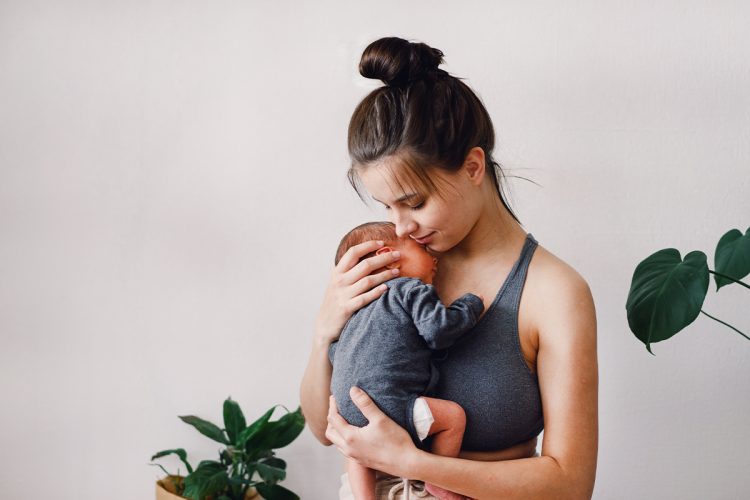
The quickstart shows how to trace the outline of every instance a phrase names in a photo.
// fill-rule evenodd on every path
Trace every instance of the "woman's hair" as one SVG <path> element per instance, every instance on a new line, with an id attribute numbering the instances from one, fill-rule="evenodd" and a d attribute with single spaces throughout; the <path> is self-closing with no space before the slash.
<path id="1" fill-rule="evenodd" d="M 399 240 L 395 230 L 395 225 L 389 222 L 369 222 L 360 225 L 348 232 L 342 239 L 339 245 L 336 253 L 334 265 L 337 265 L 340 260 L 349 248 L 362 242 L 373 240 L 382 240 L 387 245 L 395 245 Z M 375 255 L 374 251 L 360 258 L 360 261 Z"/>
<path id="2" fill-rule="evenodd" d="M 382 80 L 386 85 L 373 90 L 355 108 L 348 127 L 348 149 L 352 163 L 347 175 L 351 184 L 364 202 L 357 169 L 366 167 L 389 157 L 397 158 L 400 168 L 396 180 L 400 184 L 400 176 L 413 187 L 419 187 L 427 193 L 441 192 L 428 173 L 428 168 L 435 167 L 455 173 L 461 168 L 469 151 L 474 147 L 481 147 L 485 155 L 485 168 L 491 178 L 502 203 L 516 221 L 521 222 L 507 204 L 499 177 L 505 178 L 505 174 L 492 156 L 495 140 L 494 129 L 489 115 L 478 96 L 460 79 L 437 67 L 443 62 L 443 52 L 422 43 L 413 43 L 398 37 L 385 37 L 370 43 L 363 52 L 359 65 L 359 73 L 366 78 Z"/>

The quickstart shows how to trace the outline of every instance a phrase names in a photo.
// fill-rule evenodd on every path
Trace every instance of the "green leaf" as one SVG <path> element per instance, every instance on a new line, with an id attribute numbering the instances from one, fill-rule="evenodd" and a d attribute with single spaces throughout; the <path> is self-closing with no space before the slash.
<path id="1" fill-rule="evenodd" d="M 195 416 L 190 415 L 188 416 L 179 416 L 180 419 L 193 426 L 202 434 L 213 440 L 226 445 L 230 445 L 223 431 L 219 427 L 212 423 Z"/>
<path id="2" fill-rule="evenodd" d="M 739 229 L 733 229 L 724 234 L 719 241 L 715 253 L 715 271 L 739 280 L 750 274 L 750 228 L 748 228 L 744 236 Z M 717 291 L 723 286 L 734 283 L 730 280 L 714 274 Z"/>
<path id="3" fill-rule="evenodd" d="M 205 496 L 223 492 L 227 488 L 228 482 L 228 478 L 226 468 L 220 462 L 202 461 L 198 468 L 191 474 L 186 477 L 184 482 L 185 486 L 183 496 L 194 500 L 202 500 Z"/>
<path id="4" fill-rule="evenodd" d="M 160 451 L 151 457 L 151 460 L 164 456 L 171 454 L 176 454 L 185 465 L 187 469 L 188 473 L 192 473 L 193 469 L 187 461 L 187 455 L 184 449 L 178 448 L 180 449 L 173 449 Z"/>
<path id="5" fill-rule="evenodd" d="M 199 463 L 198 468 L 204 467 L 208 467 L 213 466 L 217 464 L 220 465 L 226 469 L 225 465 L 220 463 L 213 460 L 203 460 Z"/>
<path id="6" fill-rule="evenodd" d="M 255 462 L 251 462 L 246 464 L 246 472 L 248 479 L 249 477 L 248 481 L 252 480 L 252 478 L 257 469 L 256 464 Z"/>
<path id="7" fill-rule="evenodd" d="M 162 469 L 163 472 L 168 476 L 172 475 L 161 465 L 162 464 L 156 463 L 154 464 L 147 464 L 149 465 L 153 465 L 157 466 Z"/>
<path id="8" fill-rule="evenodd" d="M 256 434 L 247 444 L 248 451 L 270 450 L 284 447 L 290 443 L 301 433 L 304 428 L 305 421 L 300 408 L 293 412 L 289 412 L 278 420 L 267 424 L 263 433 Z"/>
<path id="9" fill-rule="evenodd" d="M 645 345 L 651 354 L 650 344 L 668 339 L 694 321 L 699 314 L 708 289 L 709 275 L 706 256 L 703 252 L 695 251 L 688 253 L 683 261 L 678 250 L 672 247 L 655 252 L 640 263 L 634 271 L 626 304 L 627 316 L 630 329 Z"/>
<path id="10" fill-rule="evenodd" d="M 258 462 L 257 467 L 258 472 L 263 480 L 268 484 L 274 484 L 285 479 L 286 475 L 286 471 L 282 468 L 277 467 L 267 461 L 274 459 L 266 459 L 266 461 Z"/>
<path id="11" fill-rule="evenodd" d="M 236 445 L 239 447 L 244 448 L 248 440 L 252 439 L 257 434 L 264 431 L 271 416 L 277 405 L 274 406 L 252 424 L 241 432 L 238 438 Z"/>
<path id="12" fill-rule="evenodd" d="M 233 464 L 232 458 L 229 453 L 228 449 L 224 449 L 219 452 L 220 456 L 220 460 L 222 464 L 228 467 L 229 466 Z"/>
<path id="13" fill-rule="evenodd" d="M 231 443 L 236 444 L 241 431 L 246 428 L 246 421 L 238 403 L 234 401 L 230 397 L 224 401 L 223 410 L 224 424 L 228 436 Z"/>
<path id="14" fill-rule="evenodd" d="M 243 485 L 245 481 L 243 477 L 238 475 L 233 475 L 235 476 L 229 476 L 229 483 L 230 487 L 239 486 Z"/>
<path id="15" fill-rule="evenodd" d="M 273 485 L 266 485 L 261 483 L 255 486 L 262 497 L 266 500 L 299 500 L 299 496 L 287 489 L 277 484 Z"/>
<path id="16" fill-rule="evenodd" d="M 262 462 L 264 463 L 280 469 L 286 469 L 286 462 L 283 460 L 279 458 L 275 457 L 268 457 L 270 458 L 263 459 Z"/>
<path id="17" fill-rule="evenodd" d="M 279 421 L 279 429 L 276 437 L 271 446 L 272 449 L 278 449 L 286 446 L 296 439 L 303 430 L 305 425 L 305 420 L 300 407 L 296 411 L 284 415 Z"/>

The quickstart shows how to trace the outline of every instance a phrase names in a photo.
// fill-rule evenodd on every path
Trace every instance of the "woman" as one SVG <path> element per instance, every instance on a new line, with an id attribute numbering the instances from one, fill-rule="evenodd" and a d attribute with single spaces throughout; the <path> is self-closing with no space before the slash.
<path id="1" fill-rule="evenodd" d="M 575 270 L 541 246 L 526 230 L 504 200 L 499 166 L 492 158 L 494 131 L 490 118 L 480 100 L 463 82 L 439 68 L 443 53 L 426 45 L 392 37 L 375 41 L 364 50 L 359 69 L 364 77 L 382 79 L 387 85 L 374 90 L 355 108 L 349 127 L 350 181 L 362 198 L 360 183 L 373 198 L 384 205 L 399 235 L 409 235 L 440 260 L 433 285 L 446 305 L 467 291 L 483 295 L 486 309 L 475 328 L 458 343 L 435 356 L 440 375 L 435 397 L 456 401 L 466 410 L 467 426 L 459 458 L 434 455 L 416 448 L 406 431 L 380 411 L 365 392 L 352 388 L 351 396 L 370 423 L 362 428 L 349 425 L 338 413 L 330 392 L 331 366 L 327 356 L 328 347 L 355 311 L 387 292 L 387 281 L 396 275 L 387 266 L 399 258 L 392 251 L 369 257 L 380 246 L 375 240 L 352 247 L 334 269 L 316 322 L 313 347 L 300 389 L 301 408 L 313 433 L 325 445 L 334 444 L 344 455 L 381 472 L 379 498 L 387 498 L 386 484 L 395 484 L 400 477 L 431 483 L 470 498 L 531 498 L 578 499 L 592 497 L 598 446 L 598 375 L 595 308 L 588 285 Z M 545 428 L 541 455 L 535 453 L 536 436 Z M 347 477 L 343 474 L 340 496 L 347 499 Z"/>

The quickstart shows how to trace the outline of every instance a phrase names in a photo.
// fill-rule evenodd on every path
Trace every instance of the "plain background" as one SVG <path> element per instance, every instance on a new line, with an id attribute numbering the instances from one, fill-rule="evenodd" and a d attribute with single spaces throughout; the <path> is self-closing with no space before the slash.
<path id="1" fill-rule="evenodd" d="M 156 451 L 183 446 L 192 462 L 217 458 L 219 447 L 176 417 L 192 413 L 220 424 L 222 401 L 231 395 L 252 421 L 276 403 L 295 410 L 316 316 L 340 237 L 354 225 L 386 215 L 361 203 L 347 181 L 346 130 L 354 106 L 378 83 L 357 75 L 359 56 L 368 43 L 384 35 L 429 43 L 445 52 L 445 69 L 474 88 L 492 115 L 497 134 L 496 156 L 511 176 L 511 204 L 539 243 L 574 267 L 590 284 L 597 308 L 600 387 L 600 442 L 595 499 L 740 499 L 749 491 L 750 342 L 703 315 L 673 339 L 653 345 L 653 357 L 629 330 L 624 307 L 634 266 L 658 249 L 703 250 L 712 262 L 716 243 L 725 231 L 750 225 L 750 5 L 739 1 L 519 2 L 60 1 L 4 0 L 0 9 L 0 498 L 149 499 L 163 471 L 148 462 Z M 277 454 L 288 462 L 289 477 L 282 484 L 311 500 L 336 498 L 341 464 L 337 449 L 322 447 L 308 430 Z M 749 333 L 749 290 L 731 285 L 716 293 L 713 281 L 703 310 Z M 159 461 L 175 473 L 180 461 L 169 457 Z"/>

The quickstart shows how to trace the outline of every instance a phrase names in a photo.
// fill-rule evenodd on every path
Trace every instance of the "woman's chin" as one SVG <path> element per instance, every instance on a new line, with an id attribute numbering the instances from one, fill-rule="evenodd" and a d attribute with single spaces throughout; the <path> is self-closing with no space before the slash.
<path id="1" fill-rule="evenodd" d="M 434 243 L 430 243 L 426 245 L 425 246 L 425 250 L 426 250 L 432 255 L 437 257 L 441 253 L 438 246 L 437 248 Z"/>

